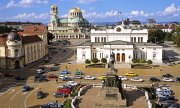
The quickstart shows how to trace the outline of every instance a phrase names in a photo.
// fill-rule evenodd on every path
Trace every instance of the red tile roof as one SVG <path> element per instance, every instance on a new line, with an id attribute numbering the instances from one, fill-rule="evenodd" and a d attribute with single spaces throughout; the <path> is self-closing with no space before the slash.
<path id="1" fill-rule="evenodd" d="M 29 26 L 24 26 L 24 32 L 27 33 L 46 33 L 47 31 L 47 27 L 43 25 L 27 25 Z"/>
<path id="2" fill-rule="evenodd" d="M 22 44 L 27 44 L 37 42 L 43 41 L 39 36 L 35 35 L 30 35 L 32 36 L 22 36 Z"/>
<path id="3" fill-rule="evenodd" d="M 7 34 L 2 34 L 0 37 L 0 45 L 5 45 L 6 43 L 7 38 Z"/>

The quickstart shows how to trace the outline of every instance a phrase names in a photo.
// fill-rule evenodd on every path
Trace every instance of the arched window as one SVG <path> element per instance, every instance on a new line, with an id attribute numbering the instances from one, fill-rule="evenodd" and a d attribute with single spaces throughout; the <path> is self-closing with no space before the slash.
<path id="1" fill-rule="evenodd" d="M 19 50 L 17 49 L 15 49 L 14 54 L 15 52 L 15 57 L 19 57 Z"/>

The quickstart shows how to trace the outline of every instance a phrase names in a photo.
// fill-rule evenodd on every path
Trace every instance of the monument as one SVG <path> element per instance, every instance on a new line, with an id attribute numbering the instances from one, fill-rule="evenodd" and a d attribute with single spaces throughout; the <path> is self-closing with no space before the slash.
<path id="1" fill-rule="evenodd" d="M 126 97 L 125 92 L 122 87 L 122 83 L 121 79 L 119 79 L 117 75 L 117 71 L 114 67 L 114 56 L 115 55 L 111 54 L 109 63 L 108 64 L 108 69 L 109 69 L 106 74 L 106 79 L 102 81 L 102 88 L 100 92 L 100 95 L 99 95 L 102 100 L 101 103 L 97 103 L 97 105 L 102 107 L 103 108 L 125 108 L 126 106 Z"/>

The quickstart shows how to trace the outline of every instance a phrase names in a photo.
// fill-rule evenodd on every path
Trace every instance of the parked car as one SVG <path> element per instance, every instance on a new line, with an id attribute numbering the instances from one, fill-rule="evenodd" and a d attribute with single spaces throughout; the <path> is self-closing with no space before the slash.
<path id="1" fill-rule="evenodd" d="M 89 80 L 95 80 L 96 78 L 88 75 L 84 77 L 84 79 Z"/>
<path id="2" fill-rule="evenodd" d="M 30 91 L 30 86 L 24 85 L 22 88 L 22 90 L 23 92 Z"/>
<path id="3" fill-rule="evenodd" d="M 45 70 L 45 66 L 39 66 L 38 70 L 39 69 Z"/>
<path id="4" fill-rule="evenodd" d="M 122 76 L 118 76 L 118 78 L 122 80 L 123 81 L 129 80 L 127 78 Z"/>
<path id="5" fill-rule="evenodd" d="M 50 74 L 46 77 L 51 78 L 59 78 L 57 76 L 53 74 Z"/>
<path id="6" fill-rule="evenodd" d="M 160 82 L 161 80 L 155 77 L 151 77 L 149 80 L 149 81 L 154 82 Z"/>
<path id="7" fill-rule="evenodd" d="M 68 74 L 70 73 L 66 70 L 64 70 L 59 73 L 61 74 Z"/>
<path id="8" fill-rule="evenodd" d="M 71 92 L 71 90 L 67 88 L 63 88 L 58 90 L 55 92 L 59 92 L 65 95 L 72 93 Z"/>
<path id="9" fill-rule="evenodd" d="M 100 80 L 102 80 L 106 79 L 106 75 L 103 75 L 97 78 Z"/>
<path id="10" fill-rule="evenodd" d="M 64 81 L 71 81 L 73 80 L 69 77 L 65 77 L 61 80 Z"/>
<path id="11" fill-rule="evenodd" d="M 41 77 L 37 78 L 37 82 L 48 81 L 50 81 L 45 77 L 47 76 L 42 75 L 44 76 L 39 76 Z"/>
<path id="12" fill-rule="evenodd" d="M 14 78 L 16 79 L 14 80 L 25 80 L 25 78 L 20 76 L 18 76 Z"/>
<path id="13" fill-rule="evenodd" d="M 67 85 L 75 86 L 79 84 L 78 83 L 73 81 L 69 81 L 68 80 Z"/>
<path id="14" fill-rule="evenodd" d="M 54 95 L 56 98 L 62 98 L 66 96 L 65 94 L 59 92 L 55 92 Z"/>
<path id="15" fill-rule="evenodd" d="M 50 68 L 52 69 L 50 70 L 55 71 L 56 71 L 60 68 L 58 66 L 54 66 Z"/>
<path id="16" fill-rule="evenodd" d="M 170 74 L 165 74 L 161 76 L 164 77 L 169 78 L 167 77 L 171 78 L 174 77 Z"/>
<path id="17" fill-rule="evenodd" d="M 144 80 L 138 77 L 133 77 L 132 79 L 131 77 L 131 81 L 136 82 L 143 82 Z"/>
<path id="18" fill-rule="evenodd" d="M 44 97 L 44 93 L 42 91 L 38 91 L 37 94 L 37 99 L 42 99 Z"/>
<path id="19" fill-rule="evenodd" d="M 180 83 L 180 77 L 176 77 L 176 81 Z"/>
<path id="20" fill-rule="evenodd" d="M 168 56 L 168 61 L 171 62 L 173 61 L 173 57 L 172 56 Z"/>
<path id="21" fill-rule="evenodd" d="M 54 66 L 59 66 L 60 64 L 61 63 L 56 63 L 58 62 L 54 63 Z"/>
<path id="22" fill-rule="evenodd" d="M 79 75 L 74 75 L 73 78 L 76 79 L 81 79 L 83 78 Z"/>
<path id="23" fill-rule="evenodd" d="M 59 104 L 55 102 L 51 102 L 44 105 L 41 105 L 40 108 L 63 108 L 63 104 Z"/>
<path id="24" fill-rule="evenodd" d="M 133 72 L 128 72 L 130 73 L 126 73 L 126 76 L 137 76 L 137 74 Z"/>
<path id="25" fill-rule="evenodd" d="M 45 71 L 42 69 L 37 69 L 37 74 L 43 74 Z"/>
<path id="26" fill-rule="evenodd" d="M 73 74 L 76 75 L 83 75 L 84 73 L 80 71 L 77 71 Z"/>
<path id="27" fill-rule="evenodd" d="M 171 100 L 165 100 L 167 101 L 163 101 L 159 103 L 161 107 L 162 106 L 164 108 L 166 108 L 172 105 L 173 104 L 175 104 L 175 101 Z"/>
<path id="28" fill-rule="evenodd" d="M 167 108 L 180 108 L 180 105 L 178 103 L 174 103 L 172 104 Z"/>
<path id="29" fill-rule="evenodd" d="M 60 75 L 59 74 L 59 78 L 62 79 L 65 77 L 66 77 L 68 76 Z"/>
<path id="30" fill-rule="evenodd" d="M 168 82 L 174 82 L 174 80 L 173 79 L 168 77 L 164 77 L 163 80 L 163 81 Z"/>
<path id="31" fill-rule="evenodd" d="M 7 73 L 6 74 L 5 72 L 4 77 L 13 77 L 14 75 Z"/>

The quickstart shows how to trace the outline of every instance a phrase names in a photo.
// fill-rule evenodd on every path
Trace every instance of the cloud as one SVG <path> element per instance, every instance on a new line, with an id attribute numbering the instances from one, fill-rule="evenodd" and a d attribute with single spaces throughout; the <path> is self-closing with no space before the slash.
<path id="1" fill-rule="evenodd" d="M 15 20 L 28 21 L 26 20 L 31 21 L 40 20 L 44 20 L 48 18 L 49 16 L 49 14 L 47 13 L 35 14 L 34 12 L 32 13 L 22 13 L 17 15 L 11 18 Z"/>
<path id="2" fill-rule="evenodd" d="M 131 11 L 130 15 L 133 16 L 141 16 L 145 17 L 152 16 L 155 14 L 153 13 L 145 13 L 143 10 L 139 11 L 135 10 L 137 11 Z"/>
<path id="3" fill-rule="evenodd" d="M 84 10 L 82 10 L 83 14 L 84 17 L 87 18 L 105 18 L 118 16 L 118 11 L 116 11 L 112 10 L 101 13 L 98 13 L 94 11 L 95 12 L 87 12 Z"/>
<path id="4" fill-rule="evenodd" d="M 166 7 L 163 11 L 160 11 L 156 14 L 160 16 L 164 16 L 173 15 L 171 16 L 175 17 L 179 16 L 180 9 L 180 5 L 179 7 L 175 7 L 177 6 L 173 3 L 171 5 Z"/>
<path id="5" fill-rule="evenodd" d="M 21 0 L 18 2 L 13 1 L 15 0 L 11 0 L 11 1 L 7 3 L 6 8 L 17 7 L 30 7 L 34 5 L 39 5 L 48 4 L 48 0 Z"/>
<path id="6" fill-rule="evenodd" d="M 99 0 L 77 0 L 78 3 L 84 4 L 88 4 L 93 3 Z"/>

